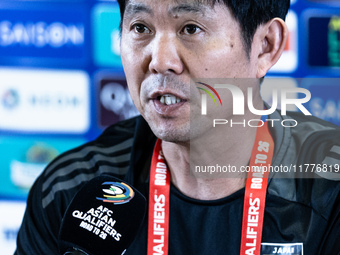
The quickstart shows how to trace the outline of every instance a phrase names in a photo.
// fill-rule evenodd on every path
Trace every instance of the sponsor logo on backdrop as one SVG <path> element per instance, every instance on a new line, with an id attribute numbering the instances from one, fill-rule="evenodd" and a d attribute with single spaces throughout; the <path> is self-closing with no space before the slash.
<path id="1" fill-rule="evenodd" d="M 61 9 L 55 8 L 54 9 L 41 7 L 36 9 L 24 8 L 24 4 L 22 9 L 0 9 L 0 56 L 5 57 L 13 57 L 22 58 L 26 57 L 43 58 L 61 58 L 67 61 L 67 59 L 74 59 L 79 60 L 89 55 L 86 50 L 85 29 L 86 12 L 84 8 Z"/>
<path id="2" fill-rule="evenodd" d="M 332 66 L 340 66 L 340 16 L 334 16 L 330 19 L 328 27 L 328 56 L 329 64 Z"/>
<path id="3" fill-rule="evenodd" d="M 0 136 L 0 155 L 7 155 L 1 158 L 0 163 L 0 196 L 3 196 L 17 198 L 26 198 L 28 190 L 36 179 L 50 162 L 57 156 L 65 151 L 76 147 L 86 142 L 87 140 L 73 137 L 71 138 L 49 138 L 38 136 L 18 135 L 20 136 Z"/>
<path id="4" fill-rule="evenodd" d="M 308 34 L 307 39 L 308 43 L 307 56 L 309 66 L 325 67 L 340 67 L 340 16 L 332 10 L 321 10 L 317 12 L 314 10 L 307 10 L 305 15 L 306 17 L 308 27 L 307 28 Z M 334 71 L 337 75 L 339 70 L 335 68 L 333 69 L 330 68 L 329 71 L 335 70 Z"/>
<path id="5" fill-rule="evenodd" d="M 2 104 L 0 104 L 0 114 L 2 117 L 0 120 L 0 129 L 28 132 L 50 132 L 73 133 L 85 133 L 89 127 L 89 77 L 85 72 L 79 71 L 35 70 L 11 69 L 0 69 L 0 98 L 2 98 Z"/>
<path id="6" fill-rule="evenodd" d="M 14 89 L 7 89 L 9 90 L 5 91 L 1 97 L 1 102 L 4 108 L 9 109 L 9 110 L 12 109 L 16 108 L 19 104 L 20 99 L 19 98 L 18 91 Z"/>
<path id="7" fill-rule="evenodd" d="M 47 165 L 49 163 L 60 153 L 54 148 L 45 143 L 37 142 L 28 149 L 25 156 L 25 160 L 20 160 L 14 159 L 10 162 L 11 180 L 14 185 L 20 188 L 29 189 L 33 184 L 36 178 L 40 175 Z"/>
<path id="8" fill-rule="evenodd" d="M 133 103 L 128 90 L 126 81 L 124 79 L 112 78 L 106 78 L 102 77 L 102 78 L 98 80 L 99 94 L 99 100 L 100 104 L 99 109 L 99 118 L 100 126 L 104 127 L 115 123 L 121 120 L 133 117 L 139 114 Z"/>
<path id="9" fill-rule="evenodd" d="M 94 49 L 94 60 L 97 65 L 106 66 L 121 66 L 120 49 L 119 25 L 120 23 L 120 13 L 118 5 L 114 3 L 110 4 L 106 3 L 104 4 L 98 4 L 94 7 L 92 15 L 93 25 L 94 29 L 93 33 Z"/>
<path id="10" fill-rule="evenodd" d="M 67 45 L 76 47 L 84 44 L 84 26 L 70 23 L 71 24 L 65 24 L 58 22 L 56 22 L 49 24 L 45 22 L 41 21 L 35 23 L 31 22 L 20 22 L 14 23 L 8 20 L 0 21 L 0 46 L 4 47 L 17 46 L 35 47 L 40 48 L 44 47 L 49 46 L 53 48 L 58 48 L 63 47 Z"/>
<path id="11" fill-rule="evenodd" d="M 26 204 L 25 202 L 12 202 L 0 201 L 0 246 L 1 254 L 14 254 L 16 247 L 16 240 L 17 234 L 21 224 Z"/>
<path id="12" fill-rule="evenodd" d="M 313 115 L 317 117 L 333 123 L 340 126 L 340 102 L 339 98 L 340 90 L 339 84 L 340 80 L 339 78 L 306 78 L 302 80 L 302 85 L 306 87 L 314 96 L 307 105 L 307 107 Z"/>

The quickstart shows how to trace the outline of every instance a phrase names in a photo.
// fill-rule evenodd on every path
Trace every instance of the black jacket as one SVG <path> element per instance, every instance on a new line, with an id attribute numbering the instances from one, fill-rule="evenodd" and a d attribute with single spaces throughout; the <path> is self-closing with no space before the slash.
<path id="1" fill-rule="evenodd" d="M 317 254 L 340 254 L 340 182 L 333 179 L 339 178 L 340 172 L 336 173 L 336 164 L 340 164 L 340 131 L 339 127 L 313 117 L 306 117 L 297 113 L 291 113 L 284 118 L 295 119 L 299 123 L 297 127 L 287 128 L 277 125 L 270 129 L 275 143 L 275 148 L 272 166 L 296 167 L 297 171 L 283 174 L 272 172 L 268 184 L 262 240 L 262 254 L 271 254 L 282 251 L 284 246 L 294 250 L 294 254 L 312 255 Z M 25 216 L 17 239 L 17 255 L 30 254 L 34 255 L 45 254 L 58 254 L 57 240 L 61 221 L 70 201 L 85 182 L 103 173 L 123 179 L 148 197 L 148 180 L 151 157 L 156 138 L 142 117 L 137 117 L 111 126 L 96 140 L 65 153 L 53 161 L 36 181 L 29 194 Z M 239 254 L 244 190 L 240 190 L 228 197 L 213 201 L 200 201 L 185 196 L 172 185 L 170 199 L 170 213 L 169 254 L 185 254 L 206 255 Z M 126 255 L 146 254 L 147 228 L 147 216 L 132 246 L 127 250 Z M 333 165 L 333 172 L 317 173 L 316 168 L 311 171 L 313 164 Z M 276 111 L 270 118 L 274 119 L 283 119 Z M 307 171 L 310 175 L 303 174 L 297 170 Z"/>

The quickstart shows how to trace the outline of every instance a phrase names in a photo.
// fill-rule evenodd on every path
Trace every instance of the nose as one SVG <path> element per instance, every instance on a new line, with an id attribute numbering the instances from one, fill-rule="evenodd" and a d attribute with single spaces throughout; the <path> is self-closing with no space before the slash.
<path id="1" fill-rule="evenodd" d="M 176 38 L 166 34 L 155 36 L 153 43 L 149 46 L 151 46 L 151 60 L 149 64 L 149 71 L 154 74 L 161 74 L 165 75 L 170 73 L 179 74 L 183 72 L 184 65 L 181 59 L 179 46 Z"/>

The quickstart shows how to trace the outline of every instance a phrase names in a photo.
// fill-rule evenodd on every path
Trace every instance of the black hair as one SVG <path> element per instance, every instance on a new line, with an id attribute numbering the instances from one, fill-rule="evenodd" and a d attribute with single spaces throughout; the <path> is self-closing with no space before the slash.
<path id="1" fill-rule="evenodd" d="M 213 6 L 217 3 L 223 3 L 229 8 L 240 25 L 245 49 L 248 54 L 250 53 L 253 37 L 259 25 L 263 24 L 274 18 L 278 17 L 284 20 L 287 14 L 288 10 L 290 6 L 290 0 L 205 0 L 205 2 L 211 3 Z M 129 0 L 118 0 L 120 8 L 121 17 L 121 23 L 120 27 L 122 27 L 122 22 L 124 14 L 126 2 Z M 201 0 L 195 0 L 198 1 L 203 1 Z"/>

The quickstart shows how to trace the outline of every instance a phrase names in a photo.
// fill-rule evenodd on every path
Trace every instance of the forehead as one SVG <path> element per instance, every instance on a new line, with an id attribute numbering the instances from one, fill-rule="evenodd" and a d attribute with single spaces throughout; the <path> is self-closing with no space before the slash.
<path id="1" fill-rule="evenodd" d="M 146 13 L 152 15 L 158 11 L 162 11 L 162 12 L 166 11 L 168 15 L 172 16 L 177 15 L 183 13 L 193 13 L 205 15 L 213 10 L 214 0 L 130 0 L 126 2 L 126 6 L 124 15 L 129 16 L 133 16 L 142 13 Z"/>

